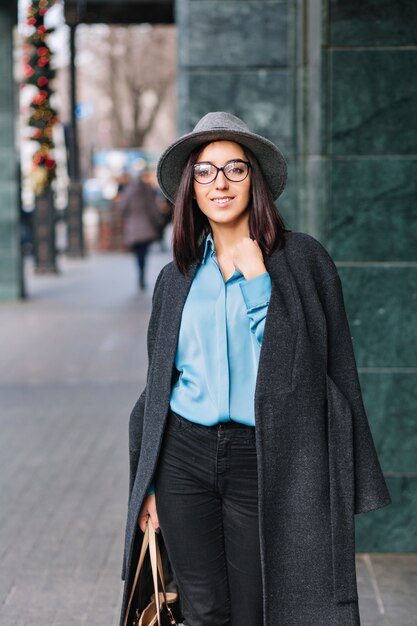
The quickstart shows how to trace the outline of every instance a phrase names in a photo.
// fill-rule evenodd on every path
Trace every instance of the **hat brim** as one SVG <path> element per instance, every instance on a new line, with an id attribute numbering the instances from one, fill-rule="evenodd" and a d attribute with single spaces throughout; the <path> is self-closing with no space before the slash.
<path id="1" fill-rule="evenodd" d="M 250 149 L 256 157 L 274 199 L 277 199 L 285 187 L 287 179 L 287 164 L 281 152 L 271 141 L 255 133 L 222 129 L 188 133 L 181 137 L 168 147 L 159 159 L 157 170 L 157 178 L 162 191 L 170 202 L 175 203 L 175 200 L 187 158 L 193 150 L 204 143 L 221 140 L 232 141 Z"/>

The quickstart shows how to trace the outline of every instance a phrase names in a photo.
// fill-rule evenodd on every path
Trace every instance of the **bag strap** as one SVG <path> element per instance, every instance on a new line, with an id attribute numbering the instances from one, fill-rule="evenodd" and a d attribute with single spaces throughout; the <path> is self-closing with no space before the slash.
<path id="1" fill-rule="evenodd" d="M 137 585 L 140 573 L 143 566 L 145 555 L 149 545 L 149 523 L 145 529 L 144 535 L 137 567 L 133 584 L 128 604 L 125 615 L 124 624 L 123 626 L 127 626 L 127 622 L 136 587 Z"/>
<path id="2" fill-rule="evenodd" d="M 161 556 L 159 546 L 156 537 L 155 530 L 149 517 L 145 530 L 137 567 L 125 615 L 123 626 L 127 626 L 128 619 L 135 591 L 143 565 L 147 549 L 149 548 L 155 595 L 155 602 L 157 611 L 158 625 L 161 626 L 160 617 L 160 598 L 158 586 L 158 572 L 160 578 L 163 596 L 166 609 L 172 626 L 178 626 L 168 604 Z"/>
<path id="3" fill-rule="evenodd" d="M 176 626 L 177 624 L 168 604 L 163 569 L 161 555 L 154 528 L 149 519 L 148 521 L 149 531 L 149 547 L 154 586 L 156 609 L 157 610 L 158 626 L 161 626 L 160 618 L 161 606 L 161 600 L 158 585 L 158 572 L 162 588 L 163 600 L 166 610 L 172 626 Z"/>
<path id="4" fill-rule="evenodd" d="M 156 608 L 157 610 L 158 625 L 161 626 L 160 617 L 160 601 L 158 579 L 158 572 L 160 578 L 165 605 L 168 606 L 167 597 L 166 595 L 165 584 L 159 548 L 156 538 L 155 529 L 148 519 L 149 533 L 149 546 L 150 556 L 154 587 Z"/>

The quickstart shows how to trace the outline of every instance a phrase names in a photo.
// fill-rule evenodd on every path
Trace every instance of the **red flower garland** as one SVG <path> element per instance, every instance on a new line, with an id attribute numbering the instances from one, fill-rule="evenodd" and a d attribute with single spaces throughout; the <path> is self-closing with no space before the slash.
<path id="1" fill-rule="evenodd" d="M 28 9 L 27 24 L 34 27 L 34 32 L 28 38 L 24 47 L 23 64 L 24 84 L 30 84 L 38 88 L 38 93 L 32 98 L 29 125 L 34 127 L 32 139 L 39 143 L 39 147 L 33 156 L 32 161 L 33 167 L 31 177 L 35 193 L 40 194 L 54 180 L 56 173 L 56 163 L 52 155 L 54 145 L 52 137 L 53 133 L 53 127 L 58 121 L 57 112 L 50 106 L 50 98 L 53 92 L 50 84 L 55 75 L 55 71 L 50 65 L 52 54 L 46 42 L 48 36 L 53 29 L 46 28 L 44 24 L 44 17 L 50 7 L 54 4 L 56 0 L 32 0 L 31 4 Z"/>

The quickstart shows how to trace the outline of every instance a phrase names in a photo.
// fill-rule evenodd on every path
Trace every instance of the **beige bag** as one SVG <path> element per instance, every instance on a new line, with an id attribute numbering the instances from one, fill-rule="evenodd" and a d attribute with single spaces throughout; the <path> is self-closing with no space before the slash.
<path id="1" fill-rule="evenodd" d="M 136 609 L 133 621 L 131 626 L 178 626 L 169 606 L 178 600 L 178 594 L 174 592 L 166 592 L 161 557 L 154 528 L 149 518 L 144 535 L 136 572 L 124 620 L 124 626 L 128 626 L 128 621 L 134 594 L 143 565 L 146 552 L 149 547 L 154 589 L 155 593 L 151 597 L 151 602 L 141 611 Z M 159 592 L 158 581 L 158 573 L 161 584 L 162 592 Z"/>

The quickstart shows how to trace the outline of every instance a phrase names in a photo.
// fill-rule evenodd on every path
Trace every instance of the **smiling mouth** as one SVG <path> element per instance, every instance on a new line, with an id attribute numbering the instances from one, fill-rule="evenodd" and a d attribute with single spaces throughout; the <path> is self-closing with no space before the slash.
<path id="1" fill-rule="evenodd" d="M 234 199 L 234 197 L 226 196 L 222 197 L 215 197 L 210 200 L 220 206 L 222 206 L 228 203 Z"/>

